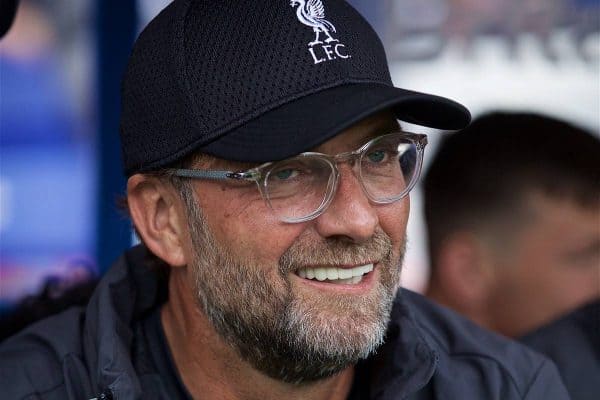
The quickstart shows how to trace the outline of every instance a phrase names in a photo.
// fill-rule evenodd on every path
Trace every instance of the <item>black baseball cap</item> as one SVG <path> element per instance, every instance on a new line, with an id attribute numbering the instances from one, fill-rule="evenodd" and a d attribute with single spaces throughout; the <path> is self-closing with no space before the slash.
<path id="1" fill-rule="evenodd" d="M 454 130 L 464 128 L 470 122 L 470 113 L 463 106 L 449 99 L 394 87 L 391 80 L 382 43 L 368 22 L 346 2 L 341 0 L 264 0 L 238 1 L 174 0 L 141 33 L 134 46 L 122 84 L 121 144 L 126 175 L 160 169 L 196 151 L 233 161 L 262 162 L 284 159 L 307 150 L 329 139 L 360 120 L 381 110 L 392 109 L 400 120 L 433 128 Z"/>

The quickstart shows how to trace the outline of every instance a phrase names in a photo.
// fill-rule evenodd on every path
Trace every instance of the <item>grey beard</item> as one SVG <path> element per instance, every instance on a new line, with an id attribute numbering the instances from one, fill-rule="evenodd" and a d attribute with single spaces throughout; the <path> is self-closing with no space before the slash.
<path id="1" fill-rule="evenodd" d="M 399 279 L 400 265 L 393 255 L 390 239 L 381 230 L 369 244 L 356 245 L 336 240 L 307 244 L 299 239 L 281 258 L 275 275 L 267 273 L 257 265 L 236 259 L 214 239 L 195 200 L 187 201 L 190 230 L 195 251 L 195 262 L 189 267 L 193 270 L 198 303 L 218 334 L 238 352 L 242 359 L 272 378 L 293 384 L 307 383 L 332 376 L 373 353 L 383 341 Z M 357 299 L 336 296 L 320 307 L 309 299 L 301 299 L 294 295 L 287 275 L 301 265 L 311 264 L 311 258 L 322 263 L 358 260 L 381 259 L 380 281 L 369 297 Z M 405 252 L 401 249 L 399 259 Z"/>

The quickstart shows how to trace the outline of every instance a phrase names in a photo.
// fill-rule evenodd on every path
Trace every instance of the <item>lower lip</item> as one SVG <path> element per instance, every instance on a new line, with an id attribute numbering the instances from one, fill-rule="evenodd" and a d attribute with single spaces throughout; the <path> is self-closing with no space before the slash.
<path id="1" fill-rule="evenodd" d="M 321 291 L 327 291 L 348 294 L 362 294 L 370 291 L 377 280 L 377 276 L 379 272 L 375 265 L 373 270 L 367 274 L 363 275 L 362 279 L 359 283 L 353 284 L 330 283 L 323 281 L 302 278 L 295 274 L 293 274 L 294 278 L 298 280 L 303 285 L 317 289 Z"/>

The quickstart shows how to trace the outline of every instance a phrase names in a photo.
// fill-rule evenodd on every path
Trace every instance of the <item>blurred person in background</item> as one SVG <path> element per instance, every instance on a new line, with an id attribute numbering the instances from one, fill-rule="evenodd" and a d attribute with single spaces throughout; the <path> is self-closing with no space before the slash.
<path id="1" fill-rule="evenodd" d="M 518 338 L 600 298 L 600 142 L 596 136 L 585 130 L 546 116 L 522 113 L 492 113 L 476 119 L 469 127 L 442 140 L 438 150 L 424 178 L 424 203 L 431 271 L 427 296 L 459 312 L 484 327 L 509 337 Z M 580 335 L 554 344 L 579 362 L 559 365 L 565 376 L 587 376 L 598 371 L 598 349 L 600 338 L 597 323 L 590 337 Z M 587 386 L 571 379 L 568 383 L 570 389 L 590 392 L 590 385 L 598 393 L 598 380 L 586 380 Z M 540 342 L 545 340 L 532 338 L 527 342 L 536 343 L 534 347 L 546 352 Z M 535 337 L 552 338 L 549 334 L 539 333 Z M 586 351 L 589 347 L 596 348 L 595 352 Z"/>
<path id="2" fill-rule="evenodd" d="M 467 129 L 443 139 L 424 179 L 425 214 L 432 273 L 427 294 L 432 298 L 457 310 L 485 327 L 510 337 L 518 337 L 600 296 L 600 167 L 600 140 L 587 131 L 548 117 L 529 114 L 496 113 L 477 118 Z"/>

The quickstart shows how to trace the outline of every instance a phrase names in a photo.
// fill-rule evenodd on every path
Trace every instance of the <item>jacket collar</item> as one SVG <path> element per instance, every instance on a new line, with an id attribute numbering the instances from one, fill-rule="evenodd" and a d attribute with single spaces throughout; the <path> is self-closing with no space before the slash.
<path id="1" fill-rule="evenodd" d="M 424 388 L 430 381 L 437 367 L 439 357 L 436 352 L 426 340 L 418 324 L 413 311 L 410 307 L 407 300 L 408 290 L 400 289 L 396 298 L 392 312 L 391 319 L 384 344 L 379 348 L 376 355 L 369 361 L 373 372 L 370 388 L 370 398 L 393 399 L 402 399 Z"/>
<path id="2" fill-rule="evenodd" d="M 128 399 L 141 398 L 143 392 L 131 358 L 134 322 L 152 310 L 159 300 L 160 289 L 158 276 L 145 266 L 146 250 L 142 245 L 129 250 L 120 257 L 101 280 L 87 307 L 84 331 L 84 349 L 86 360 L 91 372 L 92 383 L 102 390 L 110 389 L 115 399 Z"/>

